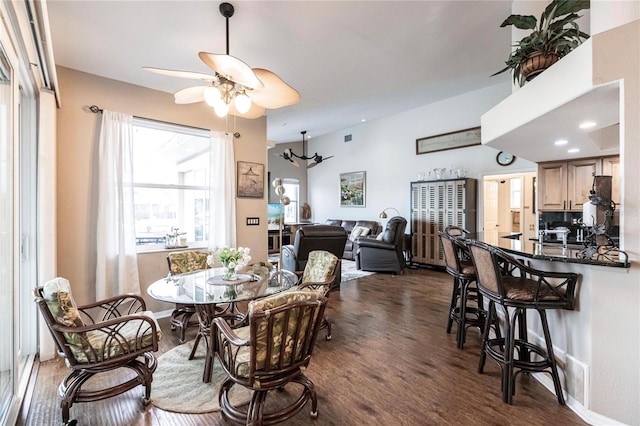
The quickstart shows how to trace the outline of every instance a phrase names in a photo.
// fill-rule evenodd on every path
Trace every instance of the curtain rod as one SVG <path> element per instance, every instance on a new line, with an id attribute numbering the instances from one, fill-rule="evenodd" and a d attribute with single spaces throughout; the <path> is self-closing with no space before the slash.
<path id="1" fill-rule="evenodd" d="M 166 124 L 172 125 L 176 125 L 176 123 L 172 123 L 160 120 L 147 118 L 143 117 L 135 116 L 133 117 L 135 118 Z M 88 109 L 93 113 L 102 113 L 104 110 L 95 105 L 91 105 Z M 187 127 L 199 130 L 210 131 L 210 129 L 202 128 L 193 126 L 185 125 L 179 125 L 182 126 Z M 241 136 L 239 132 L 234 132 L 233 135 L 236 138 L 240 138 Z M 225 133 L 229 134 L 228 132 Z"/>

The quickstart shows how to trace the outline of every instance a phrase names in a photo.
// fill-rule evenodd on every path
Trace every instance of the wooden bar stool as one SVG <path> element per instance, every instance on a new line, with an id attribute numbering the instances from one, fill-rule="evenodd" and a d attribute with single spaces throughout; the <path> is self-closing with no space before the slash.
<path id="1" fill-rule="evenodd" d="M 515 381 L 519 373 L 548 372 L 552 377 L 557 398 L 560 405 L 565 404 L 561 383 L 559 377 L 546 315 L 546 309 L 563 309 L 572 310 L 574 306 L 575 289 L 578 278 L 578 274 L 541 271 L 527 266 L 497 248 L 478 241 L 466 240 L 477 272 L 477 282 L 480 293 L 490 301 L 482 341 L 482 351 L 478 369 L 480 374 L 483 370 L 487 355 L 499 364 L 502 370 L 502 387 L 503 401 L 511 404 L 515 390 Z M 537 311 L 541 321 L 545 342 L 544 348 L 530 342 L 527 336 L 526 313 L 528 309 Z M 500 336 L 496 307 L 500 307 L 504 315 L 504 338 Z M 490 328 L 494 329 L 496 336 L 489 338 Z"/>
<path id="2" fill-rule="evenodd" d="M 466 331 L 468 327 L 478 327 L 481 333 L 483 331 L 486 315 L 483 305 L 482 295 L 479 293 L 476 284 L 476 271 L 466 247 L 459 239 L 463 232 L 462 228 L 448 227 L 444 232 L 440 231 L 439 234 L 445 256 L 446 270 L 453 278 L 453 288 L 447 325 L 447 334 L 451 332 L 453 322 L 457 323 L 457 332 L 456 337 L 458 349 L 463 349 L 466 338 Z"/>

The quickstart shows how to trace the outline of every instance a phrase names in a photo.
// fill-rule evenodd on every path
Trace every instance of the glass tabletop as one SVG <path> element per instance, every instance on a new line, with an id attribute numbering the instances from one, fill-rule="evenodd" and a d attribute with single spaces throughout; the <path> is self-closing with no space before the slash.
<path id="1" fill-rule="evenodd" d="M 175 275 L 161 279 L 153 283 L 148 287 L 147 292 L 154 299 L 170 303 L 189 304 L 214 304 L 247 301 L 264 297 L 281 292 L 297 284 L 297 276 L 293 273 L 285 270 L 272 272 L 270 278 L 264 278 L 254 274 L 238 274 L 239 279 L 231 281 L 225 281 L 221 279 L 223 272 L 222 267 Z"/>

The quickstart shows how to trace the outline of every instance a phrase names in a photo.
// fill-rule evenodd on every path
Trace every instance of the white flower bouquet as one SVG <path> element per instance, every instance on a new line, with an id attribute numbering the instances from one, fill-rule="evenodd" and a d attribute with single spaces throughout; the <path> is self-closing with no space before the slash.
<path id="1" fill-rule="evenodd" d="M 250 249 L 245 247 L 232 248 L 225 247 L 221 248 L 215 248 L 213 255 L 208 256 L 207 263 L 212 265 L 215 258 L 218 258 L 223 266 L 226 270 L 225 275 L 226 279 L 235 279 L 236 273 L 236 269 L 245 266 L 251 260 Z"/>

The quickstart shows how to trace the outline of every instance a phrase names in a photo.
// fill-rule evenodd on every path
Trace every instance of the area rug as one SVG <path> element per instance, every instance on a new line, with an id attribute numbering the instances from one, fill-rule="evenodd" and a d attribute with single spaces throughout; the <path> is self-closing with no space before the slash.
<path id="1" fill-rule="evenodd" d="M 342 269 L 341 278 L 342 282 L 344 282 L 363 277 L 375 274 L 375 272 L 364 271 L 356 269 L 355 261 L 348 260 L 342 259 Z"/>
<path id="2" fill-rule="evenodd" d="M 212 380 L 209 384 L 202 381 L 205 358 L 204 342 L 201 342 L 193 360 L 188 359 L 194 341 L 192 341 L 175 347 L 158 358 L 158 366 L 153 375 L 151 398 L 151 403 L 158 408 L 171 412 L 195 414 L 211 412 L 220 410 L 218 399 L 219 388 L 226 375 L 218 360 L 215 360 Z M 252 392 L 242 387 L 234 386 L 230 393 L 230 400 L 235 405 L 241 405 L 249 402 Z"/>
<path id="3" fill-rule="evenodd" d="M 341 281 L 344 282 L 363 277 L 375 274 L 375 272 L 371 272 L 363 271 L 356 269 L 355 261 L 347 260 L 342 258 L 342 262 L 341 271 L 342 269 L 341 277 Z M 278 254 L 269 255 L 269 260 L 274 261 L 278 261 Z"/>

